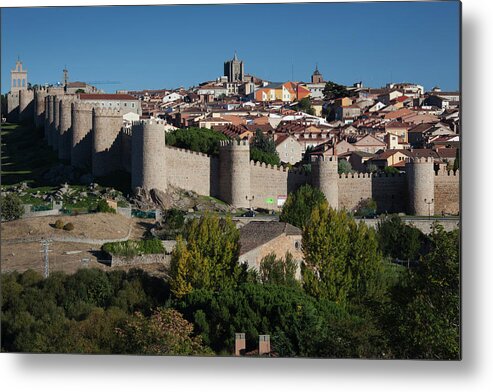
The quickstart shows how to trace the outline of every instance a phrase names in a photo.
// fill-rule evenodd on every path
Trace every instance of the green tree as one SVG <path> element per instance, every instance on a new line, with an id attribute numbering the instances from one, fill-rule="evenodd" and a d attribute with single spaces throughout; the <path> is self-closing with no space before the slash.
<path id="1" fill-rule="evenodd" d="M 325 195 L 318 189 L 307 184 L 302 186 L 296 191 L 289 194 L 287 199 L 283 206 L 280 217 L 280 221 L 289 223 L 297 227 L 302 228 L 306 225 L 311 215 L 313 209 L 319 206 L 326 201 Z"/>
<path id="2" fill-rule="evenodd" d="M 180 297 L 196 289 L 202 288 L 214 290 L 218 290 L 235 286 L 242 275 L 242 270 L 238 263 L 239 249 L 239 233 L 230 217 L 222 219 L 215 215 L 207 214 L 198 219 L 192 220 L 186 229 L 185 238 L 178 237 L 176 247 L 172 254 L 170 280 L 171 290 L 175 296 Z"/>
<path id="3" fill-rule="evenodd" d="M 389 174 L 399 174 L 399 170 L 395 167 L 391 166 L 386 166 L 384 169 L 384 173 Z"/>
<path id="4" fill-rule="evenodd" d="M 133 354 L 156 355 L 207 355 L 212 354 L 211 350 L 202 344 L 202 340 L 200 336 L 193 336 L 193 324 L 189 323 L 178 311 L 171 309 L 157 308 L 148 319 L 142 313 L 138 312 L 121 328 L 117 328 L 117 333 L 123 342 L 122 347 L 125 347 L 125 352 Z"/>
<path id="5" fill-rule="evenodd" d="M 310 115 L 315 115 L 315 111 L 311 104 L 310 98 L 306 97 L 302 99 L 294 106 L 294 108 L 292 109 L 306 113 Z"/>
<path id="6" fill-rule="evenodd" d="M 276 258 L 276 256 L 273 252 L 261 259 L 259 271 L 259 279 L 262 284 L 272 284 L 289 286 L 294 287 L 298 287 L 299 283 L 296 279 L 296 274 L 298 266 L 291 253 L 287 252 L 284 258 Z"/>
<path id="7" fill-rule="evenodd" d="M 24 210 L 21 199 L 14 194 L 10 193 L 0 198 L 0 204 L 1 216 L 2 220 L 6 221 L 10 221 L 18 219 L 23 216 Z"/>
<path id="8" fill-rule="evenodd" d="M 265 135 L 263 133 L 260 129 L 257 129 L 254 136 L 250 150 L 250 159 L 255 161 L 262 162 L 267 164 L 276 165 L 280 165 L 280 159 L 278 154 L 276 150 L 275 142 L 272 138 Z"/>
<path id="9" fill-rule="evenodd" d="M 460 150 L 458 147 L 456 150 L 456 155 L 453 166 L 453 170 L 455 171 L 459 169 L 460 167 Z"/>
<path id="10" fill-rule="evenodd" d="M 374 230 L 368 227 L 361 221 L 359 225 L 343 211 L 337 211 L 328 207 L 328 203 L 323 203 L 312 211 L 310 223 L 304 227 L 302 241 L 304 256 L 301 270 L 302 274 L 303 286 L 307 292 L 317 298 L 326 298 L 337 303 L 344 304 L 351 300 L 362 301 L 381 295 L 382 289 L 381 283 L 382 263 Z"/>
<path id="11" fill-rule="evenodd" d="M 404 223 L 398 215 L 393 214 L 383 217 L 377 224 L 377 234 L 380 248 L 385 256 L 402 260 L 417 261 L 427 245 L 427 240 L 425 235 L 418 229 Z"/>
<path id="12" fill-rule="evenodd" d="M 377 204 L 374 199 L 368 198 L 367 199 L 363 199 L 357 204 L 354 215 L 356 216 L 365 217 L 373 217 L 376 215 L 377 209 Z"/>
<path id="13" fill-rule="evenodd" d="M 328 81 L 325 86 L 323 91 L 324 97 L 327 100 L 335 99 L 349 96 L 349 92 L 345 86 L 337 84 L 337 83 L 330 81 Z"/>
<path id="14" fill-rule="evenodd" d="M 341 174 L 347 174 L 353 172 L 353 169 L 351 163 L 345 159 L 340 159 L 338 162 L 338 173 Z"/>
<path id="15" fill-rule="evenodd" d="M 440 359 L 444 360 L 459 359 L 460 355 L 460 288 L 459 259 L 460 249 L 459 230 L 447 233 L 440 225 L 435 225 L 430 236 L 430 251 L 423 257 L 415 270 L 410 270 L 407 281 L 396 286 L 392 293 L 392 303 L 386 314 L 384 327 L 389 333 L 392 345 L 397 357 L 402 358 L 425 359 Z"/>
<path id="16" fill-rule="evenodd" d="M 184 129 L 177 129 L 166 134 L 166 144 L 174 147 L 186 149 L 211 155 L 219 155 L 219 145 L 221 140 L 228 140 L 229 138 L 223 134 L 207 128 L 201 128 L 192 127 Z"/>
<path id="17" fill-rule="evenodd" d="M 115 209 L 110 207 L 107 201 L 103 199 L 101 199 L 97 202 L 96 211 L 96 212 L 107 213 L 116 213 L 116 211 Z"/>

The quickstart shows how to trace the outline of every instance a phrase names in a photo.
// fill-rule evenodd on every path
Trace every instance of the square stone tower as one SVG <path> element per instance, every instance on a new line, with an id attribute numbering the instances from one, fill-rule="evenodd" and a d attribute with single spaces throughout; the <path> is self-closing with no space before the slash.
<path id="1" fill-rule="evenodd" d="M 27 90 L 28 87 L 27 70 L 23 68 L 22 62 L 19 60 L 17 60 L 15 68 L 11 72 L 11 93 L 17 92 L 21 90 Z"/>

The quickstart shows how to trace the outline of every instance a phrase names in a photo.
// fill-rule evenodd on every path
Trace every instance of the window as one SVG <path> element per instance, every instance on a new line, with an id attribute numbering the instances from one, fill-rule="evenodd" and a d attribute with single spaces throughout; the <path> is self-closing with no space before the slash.
<path id="1" fill-rule="evenodd" d="M 26 79 L 23 79 L 22 82 L 22 86 L 25 87 L 26 85 Z"/>
<path id="2" fill-rule="evenodd" d="M 299 250 L 300 249 L 300 245 L 299 241 L 295 241 L 295 245 L 294 243 L 295 247 L 295 249 Z"/>
<path id="3" fill-rule="evenodd" d="M 16 87 L 16 79 L 13 79 L 13 87 Z"/>
<path id="4" fill-rule="evenodd" d="M 21 85 L 21 80 L 19 79 L 17 79 L 17 86 L 20 87 Z"/>

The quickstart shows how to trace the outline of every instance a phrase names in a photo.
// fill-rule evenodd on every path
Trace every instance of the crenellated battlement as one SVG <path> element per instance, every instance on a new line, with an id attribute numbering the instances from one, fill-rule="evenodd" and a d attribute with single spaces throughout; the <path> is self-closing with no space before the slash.
<path id="1" fill-rule="evenodd" d="M 458 168 L 456 171 L 452 170 L 447 170 L 447 168 L 445 167 L 435 172 L 435 176 L 439 176 L 444 177 L 448 176 L 449 177 L 458 177 L 460 176 L 460 172 Z"/>
<path id="2" fill-rule="evenodd" d="M 435 160 L 431 157 L 410 157 L 406 158 L 406 163 L 415 164 L 424 164 L 422 163 L 432 164 L 434 161 Z"/>
<path id="3" fill-rule="evenodd" d="M 87 111 L 92 112 L 93 108 L 97 107 L 95 106 L 98 106 L 93 103 L 82 102 L 78 100 L 75 100 L 72 107 L 74 111 L 82 111 L 86 112 Z"/>
<path id="4" fill-rule="evenodd" d="M 210 158 L 211 156 L 207 154 L 190 150 L 189 149 L 185 149 L 167 145 L 166 144 L 166 148 L 176 151 L 188 154 Z"/>
<path id="5" fill-rule="evenodd" d="M 339 174 L 339 178 L 342 179 L 352 179 L 359 178 L 363 179 L 376 178 L 399 178 L 404 177 L 407 175 L 404 173 L 381 173 L 383 172 L 378 173 L 358 172 L 354 173 L 347 173 Z"/>
<path id="6" fill-rule="evenodd" d="M 120 117 L 122 116 L 122 112 L 120 109 L 116 108 L 97 107 L 93 107 L 93 112 L 94 116 L 101 117 Z"/>
<path id="7" fill-rule="evenodd" d="M 220 143 L 219 147 L 224 149 L 229 148 L 250 148 L 250 143 L 246 140 L 221 140 Z"/>
<path id="8" fill-rule="evenodd" d="M 164 125 L 167 123 L 163 120 L 153 119 L 144 119 L 142 120 L 132 121 L 132 126 L 137 126 L 156 125 Z"/>

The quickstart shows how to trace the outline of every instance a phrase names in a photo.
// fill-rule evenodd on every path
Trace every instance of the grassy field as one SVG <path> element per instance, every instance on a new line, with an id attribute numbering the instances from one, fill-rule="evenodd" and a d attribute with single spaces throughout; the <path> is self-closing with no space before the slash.
<path id="1" fill-rule="evenodd" d="M 30 187 L 42 187 L 48 185 L 43 179 L 43 173 L 58 162 L 57 155 L 47 144 L 43 137 L 43 131 L 35 129 L 34 127 L 17 124 L 2 124 L 1 129 L 1 148 L 2 152 L 1 161 L 1 174 L 2 186 L 18 184 L 22 182 L 28 183 Z"/>

